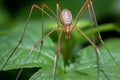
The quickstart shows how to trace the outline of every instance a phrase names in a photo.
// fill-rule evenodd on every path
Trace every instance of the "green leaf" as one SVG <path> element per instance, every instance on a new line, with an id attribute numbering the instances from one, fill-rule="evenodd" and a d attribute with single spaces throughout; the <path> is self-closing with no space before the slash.
<path id="1" fill-rule="evenodd" d="M 92 46 L 89 46 L 85 48 L 84 49 L 79 51 L 75 56 L 75 61 L 74 63 L 70 63 L 70 65 L 66 66 L 65 69 L 61 68 L 60 69 L 60 64 L 58 64 L 56 78 L 58 80 L 62 80 L 60 79 L 67 80 L 96 80 L 97 78 L 97 71 L 96 73 L 97 68 L 95 67 L 97 67 L 96 60 L 96 55 L 94 50 Z M 107 53 L 105 49 L 104 50 L 102 46 L 100 49 L 101 50 L 101 54 L 102 54 L 105 64 L 106 67 L 104 68 L 107 72 L 111 80 L 119 80 L 120 78 L 120 68 L 119 70 L 117 66 L 116 68 L 116 66 L 113 62 L 111 58 Z M 53 67 L 52 66 L 50 67 L 44 67 L 34 74 L 30 79 L 31 80 L 48 80 L 52 78 L 52 71 Z M 111 51 L 113 56 L 118 58 L 115 58 L 118 64 L 120 63 L 120 58 L 119 60 L 120 54 L 118 54 L 120 51 L 120 45 L 119 47 L 118 43 L 120 39 L 111 39 L 106 42 L 106 45 L 110 47 L 107 48 L 111 48 L 109 50 Z M 100 74 L 100 80 L 107 80 L 103 73 L 101 71 Z M 115 47 L 118 47 L 116 50 Z M 112 43 L 114 42 L 114 44 L 110 44 Z"/>
<path id="2" fill-rule="evenodd" d="M 41 35 L 39 28 L 40 27 L 36 27 L 35 29 L 34 25 L 30 24 L 30 26 L 29 26 L 27 31 L 21 44 L 19 47 L 10 59 L 5 68 L 4 69 L 4 70 L 15 69 L 19 68 L 23 66 L 26 59 L 27 57 L 28 59 L 28 54 L 30 51 L 30 50 L 35 43 L 36 43 L 39 39 L 40 41 Z M 42 66 L 40 64 L 38 65 L 39 64 L 35 62 L 38 60 L 38 62 L 40 58 L 40 63 L 42 60 L 42 63 L 47 64 L 47 61 L 45 61 L 44 57 L 45 58 L 46 58 L 48 59 L 45 59 L 50 61 L 49 59 L 53 58 L 54 50 L 56 46 L 55 45 L 49 37 L 48 38 L 47 37 L 45 41 L 44 39 L 44 43 L 41 53 L 44 53 L 42 54 L 39 54 L 40 49 L 40 45 L 36 48 L 30 56 L 31 56 L 27 61 L 28 64 L 27 67 L 34 67 L 34 66 L 38 67 Z M 0 60 L 1 66 L 4 62 L 8 57 L 12 51 L 16 46 L 20 38 L 20 34 L 23 32 L 18 30 L 20 30 L 20 29 L 22 30 L 19 26 L 21 26 L 21 23 L 18 27 L 19 28 L 15 28 L 15 29 L 9 32 L 11 33 L 7 36 L 5 36 L 1 37 L 0 51 L 1 55 L 0 53 L 1 57 Z M 18 34 L 17 31 L 19 31 L 19 32 Z M 42 55 L 44 56 L 42 57 L 41 55 Z M 35 64 L 37 65 L 32 65 Z M 48 45 L 49 43 L 49 47 Z"/>
<path id="3" fill-rule="evenodd" d="M 33 51 L 31 55 L 29 55 L 29 53 L 32 47 L 35 43 L 41 39 L 41 28 L 39 27 L 41 23 L 37 22 L 30 22 L 28 26 L 28 28 L 23 40 L 23 41 L 19 47 L 7 63 L 4 69 L 3 69 L 4 71 L 22 68 L 41 68 L 29 79 L 32 80 L 47 80 L 52 79 L 52 74 L 54 59 L 54 55 L 56 48 L 56 43 L 49 37 L 44 40 L 44 43 L 40 54 L 40 45 L 37 46 Z M 78 53 L 73 55 L 73 59 L 72 57 L 68 62 L 69 64 L 65 66 L 64 63 L 63 56 L 64 55 L 60 54 L 58 61 L 56 76 L 56 80 L 62 80 L 60 79 L 67 80 L 94 80 L 97 78 L 97 74 L 96 69 L 97 71 L 96 65 L 97 67 L 96 60 L 96 56 L 93 47 L 89 46 L 82 49 L 80 49 Z M 12 50 L 16 47 L 16 43 L 17 44 L 21 34 L 22 34 L 23 27 L 25 23 L 20 23 L 16 26 L 18 27 L 11 30 L 10 30 L 9 34 L 4 36 L 0 37 L 0 69 L 10 54 Z M 113 61 L 109 56 L 106 51 L 103 47 L 100 47 L 101 53 L 103 57 L 105 64 L 106 68 L 104 68 L 109 74 L 111 79 L 114 80 L 119 80 L 120 78 L 120 71 L 116 66 Z M 119 43 L 118 45 L 120 39 L 110 39 L 110 41 L 106 41 L 106 45 L 107 45 L 110 51 L 114 57 L 117 63 L 120 64 L 120 58 L 119 60 L 120 55 L 119 53 L 120 48 Z M 106 79 L 103 73 L 101 71 L 100 73 L 100 80 L 106 80 Z M 44 29 L 50 28 L 51 31 L 51 29 L 48 24 L 48 26 Z M 48 32 L 50 30 L 45 30 L 45 32 Z M 103 70 L 103 67 L 100 66 L 101 70 L 102 68 Z M 69 51 L 70 49 L 72 50 L 74 48 L 70 48 Z M 73 43 L 72 47 L 74 45 Z M 61 52 L 62 54 L 62 51 Z M 68 56 L 69 58 L 69 55 Z"/>

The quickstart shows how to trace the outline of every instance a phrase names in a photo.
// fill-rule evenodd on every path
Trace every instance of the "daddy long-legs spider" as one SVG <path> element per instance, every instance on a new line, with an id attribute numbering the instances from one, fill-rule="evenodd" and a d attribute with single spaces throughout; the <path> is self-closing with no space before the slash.
<path id="1" fill-rule="evenodd" d="M 61 68 L 57 67 L 56 69 L 57 62 L 57 58 L 60 53 L 61 50 L 60 49 L 61 42 L 60 42 L 62 34 L 63 33 L 65 33 L 65 37 L 69 45 L 70 35 L 70 33 L 74 30 L 76 29 L 79 32 L 85 37 L 93 47 L 93 51 L 94 49 L 96 52 L 96 56 L 93 57 L 97 58 L 96 60 L 96 64 L 97 66 L 93 65 L 95 66 L 92 67 L 98 69 L 96 70 L 95 71 L 97 75 L 93 75 L 97 78 L 95 79 L 99 78 L 101 79 L 100 75 L 102 74 L 102 78 L 103 77 L 109 80 L 111 79 L 111 74 L 109 72 L 109 68 L 107 71 L 106 66 L 107 66 L 105 62 L 104 61 L 103 57 L 100 52 L 98 47 L 96 45 L 94 39 L 92 40 L 82 32 L 80 28 L 77 27 L 77 24 L 84 11 L 88 10 L 89 14 L 89 18 L 91 26 L 92 27 L 94 23 L 91 21 L 94 21 L 96 26 L 98 26 L 96 20 L 92 4 L 91 0 L 86 0 L 86 1 L 77 15 L 73 21 L 72 23 L 72 16 L 71 12 L 67 9 L 63 9 L 62 11 L 58 3 L 57 6 L 57 14 L 54 13 L 47 5 L 43 4 L 42 7 L 40 7 L 34 4 L 32 7 L 31 11 L 28 18 L 26 25 L 26 28 L 28 27 L 29 18 L 30 18 L 33 8 L 37 8 L 38 10 L 42 11 L 42 17 L 43 15 L 42 22 L 42 29 L 47 27 L 45 26 L 44 25 L 44 14 L 46 14 L 49 18 L 57 23 L 57 24 L 56 28 L 51 31 L 47 34 L 46 35 L 42 35 L 42 39 L 38 40 L 37 44 L 36 41 L 34 45 L 30 50 L 30 54 L 26 59 L 21 59 L 24 60 L 21 66 L 21 68 L 28 67 L 30 66 L 29 60 L 31 55 L 34 55 L 34 53 L 33 52 L 37 49 L 34 49 L 40 44 L 41 44 L 43 40 L 44 42 L 42 43 L 46 44 L 45 39 L 56 30 L 58 30 L 58 39 L 56 49 L 53 53 L 55 53 L 54 62 L 53 71 L 53 75 L 51 70 L 47 67 L 44 65 L 48 64 L 47 66 L 52 64 L 51 60 L 50 62 L 49 62 L 45 59 L 41 57 L 38 58 L 40 58 L 38 66 L 41 67 L 40 73 L 41 79 L 44 78 L 50 79 L 49 75 L 50 75 L 50 71 L 53 77 L 51 79 L 59 78 L 61 79 L 61 76 L 58 76 L 57 78 L 57 73 L 59 73 L 59 69 L 62 70 L 62 73 L 60 74 L 64 73 L 64 74 L 62 77 L 65 76 L 69 78 L 73 79 L 80 74 L 86 75 L 90 75 L 83 72 L 81 72 L 81 69 L 77 66 L 83 66 L 78 63 L 83 63 L 81 62 L 76 62 L 75 64 L 71 64 L 69 65 L 69 69 L 67 68 L 68 66 L 64 66 L 66 68 L 63 68 L 63 66 Z M 111 56 L 111 58 L 115 64 L 116 65 L 119 67 L 119 65 L 113 57 L 109 51 L 109 49 L 107 53 Z M 64 75 L 70 70 L 70 68 L 72 72 L 74 72 L 78 73 L 78 74 L 74 76 L 74 74 L 72 77 L 72 73 L 68 73 L 69 75 Z M 6 61 L 4 61 L 1 69 L 3 70 L 6 65 L 7 65 L 9 57 Z M 49 69 L 49 74 L 46 75 L 46 73 L 44 76 L 44 70 L 41 69 L 45 69 L 44 68 L 48 70 Z M 18 46 L 22 43 L 20 43 L 24 36 L 24 31 L 23 34 L 20 41 L 18 42 Z M 48 9 L 51 13 L 51 14 L 48 14 L 45 10 L 44 8 Z M 16 52 L 17 52 L 18 47 L 16 47 L 13 51 L 12 54 Z M 44 53 L 46 56 L 52 52 L 48 51 L 47 54 Z M 105 49 L 107 49 L 103 42 L 101 39 L 102 44 L 103 44 Z M 47 46 L 51 44 L 49 42 L 48 40 Z M 52 13 L 55 16 L 53 17 L 51 16 Z M 99 33 L 98 31 L 99 39 L 100 37 Z M 80 59 L 80 61 L 81 61 L 81 58 L 79 58 L 76 60 Z M 14 63 L 18 62 L 16 61 L 12 62 Z M 58 68 L 57 72 L 56 74 L 56 70 Z M 94 17 L 93 19 L 90 17 Z M 36 56 L 36 60 L 38 59 Z M 34 61 L 33 63 L 36 65 Z M 95 53 L 91 53 L 94 54 L 95 56 Z M 62 17 L 65 16 L 65 18 Z M 25 32 L 26 29 L 25 29 L 24 29 Z M 39 52 L 42 53 L 42 51 Z M 88 68 L 90 67 L 88 66 L 87 66 Z M 51 57 L 49 58 L 51 59 Z M 41 72 L 42 70 L 43 72 Z M 47 73 L 47 71 L 45 72 Z M 93 34 L 94 36 L 94 33 Z M 42 50 L 42 47 L 41 48 Z M 103 66 L 100 66 L 101 65 Z M 73 71 L 72 70 L 73 68 Z M 37 79 L 37 76 L 36 77 Z M 46 77 L 47 76 L 49 77 Z"/>

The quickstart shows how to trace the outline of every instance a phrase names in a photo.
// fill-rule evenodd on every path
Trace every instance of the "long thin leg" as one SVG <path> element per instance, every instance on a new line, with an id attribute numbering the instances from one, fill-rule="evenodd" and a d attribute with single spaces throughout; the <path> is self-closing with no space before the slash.
<path id="1" fill-rule="evenodd" d="M 71 28 L 71 32 L 76 27 L 76 25 L 78 22 L 81 16 L 85 10 L 88 8 L 90 8 L 89 5 L 91 6 L 92 4 L 91 3 L 93 2 L 91 0 L 88 0 L 86 1 L 80 10 L 77 16 L 76 16 L 76 18 L 74 19 L 74 21 L 72 25 L 74 26 Z M 93 42 L 92 42 L 93 44 L 92 44 L 94 48 L 95 48 L 96 54 L 100 59 L 104 67 L 105 66 L 101 54 L 100 55 L 98 50 L 99 50 L 96 45 L 94 44 L 94 38 L 93 38 Z M 103 72 L 105 73 L 105 75 L 107 78 L 109 80 L 108 74 L 106 72 L 104 69 Z M 79 28 L 77 28 L 80 33 L 81 31 Z M 88 40 L 91 43 L 91 40 L 88 38 Z M 99 64 L 98 63 L 99 61 L 97 61 L 97 63 L 99 67 Z M 85 34 L 83 33 L 84 35 L 83 35 L 85 37 Z M 92 33 L 94 35 L 94 33 Z M 101 58 L 99 56 L 101 56 Z M 91 25 L 92 25 L 92 22 Z M 86 37 L 88 37 L 86 36 Z M 91 5 L 90 4 L 91 4 Z M 91 18 L 90 19 L 91 19 Z M 89 40 L 90 40 L 90 41 Z M 93 44 L 94 44 L 94 45 Z M 98 50 L 97 50 L 98 49 Z M 97 59 L 98 60 L 98 59 Z M 99 77 L 99 76 L 98 76 Z"/>
<path id="2" fill-rule="evenodd" d="M 56 5 L 57 9 L 57 12 L 58 24 L 59 22 L 58 27 L 61 27 L 62 29 L 60 22 L 61 24 L 60 17 L 60 11 L 61 13 L 60 5 L 58 4 Z"/>
<path id="3" fill-rule="evenodd" d="M 94 43 L 95 44 L 96 44 L 95 39 L 95 35 L 93 29 L 93 22 L 91 14 L 90 5 L 88 3 L 88 8 L 89 18 L 91 30 L 92 36 L 92 40 Z M 96 59 L 97 67 L 97 72 L 98 76 L 97 74 L 97 80 L 99 80 L 99 69 L 100 71 L 99 64 L 99 58 L 97 54 L 96 57 L 97 61 Z M 95 51 L 96 51 L 96 50 L 95 49 Z"/>
<path id="4" fill-rule="evenodd" d="M 39 9 L 41 11 L 51 18 L 54 22 L 58 22 L 59 21 L 55 19 L 45 11 L 41 8 L 38 6 L 34 4 L 33 4 L 28 17 L 24 30 L 21 36 L 19 41 L 18 42 L 16 46 L 10 54 L 4 63 L 1 68 L 2 71 L 3 69 L 4 68 L 11 57 L 15 52 L 17 48 L 18 48 L 22 41 L 24 37 L 25 33 L 26 32 L 29 21 L 33 10 L 35 8 Z M 54 13 L 53 14 L 56 16 Z M 51 10 L 50 9 L 50 11 L 51 11 Z"/>
<path id="5" fill-rule="evenodd" d="M 47 6 L 46 4 L 42 4 L 42 7 L 47 9 L 54 15 L 57 20 L 54 21 L 58 24 L 60 24 L 59 21 L 59 20 L 58 16 L 54 13 L 52 9 Z M 36 5 L 35 5 L 36 7 L 38 6 Z M 45 11 L 44 13 L 46 14 Z M 51 15 L 52 18 L 51 19 L 53 18 Z M 49 16 L 49 17 L 50 17 L 50 16 Z"/>
<path id="6" fill-rule="evenodd" d="M 28 17 L 24 30 L 21 36 L 19 41 L 18 42 L 16 46 L 10 54 L 2 66 L 1 70 L 3 70 L 3 68 L 4 68 L 11 57 L 15 52 L 21 43 L 24 37 L 25 33 L 27 29 L 28 24 L 32 13 L 33 9 L 36 8 L 42 11 L 42 13 L 45 13 L 47 15 L 56 22 L 56 20 L 46 12 L 41 8 L 34 4 L 33 4 Z M 20 71 L 22 72 L 22 68 Z M 41 26 L 43 27 L 43 25 Z M 42 29 L 43 29 L 44 28 L 42 28 Z"/>
<path id="7" fill-rule="evenodd" d="M 62 34 L 62 31 L 58 31 L 58 39 L 57 46 L 54 58 L 54 64 L 53 71 L 52 80 L 55 80 L 56 70 L 58 57 L 60 53 L 60 42 Z"/>
<path id="8" fill-rule="evenodd" d="M 43 13 L 44 13 L 48 16 L 54 21 L 57 22 L 57 20 L 56 20 L 45 11 L 43 10 L 44 8 L 45 7 L 49 9 L 53 14 L 54 15 L 56 16 L 52 10 L 44 4 L 42 6 L 42 8 L 41 8 L 38 6 L 34 4 L 33 4 L 31 9 L 32 9 L 30 13 L 30 17 L 33 9 L 34 8 L 36 8 L 42 11 L 42 20 L 43 21 L 44 21 L 43 18 L 44 20 Z M 23 68 L 21 68 L 16 78 L 16 80 L 18 80 L 19 77 L 23 70 Z M 43 32 L 44 26 L 43 28 L 44 24 L 43 26 L 44 23 L 42 22 L 42 40 L 43 38 L 44 39 L 43 35 L 44 36 Z M 42 41 L 41 39 L 40 44 L 41 44 L 40 49 L 41 50 L 43 42 L 43 40 Z M 36 45 L 39 44 L 38 42 Z M 25 63 L 27 61 L 26 59 Z M 52 32 L 55 30 L 51 31 Z M 50 34 L 49 32 L 48 34 Z M 27 22 L 27 24 L 28 24 L 28 23 Z M 47 36 L 47 35 L 46 34 L 46 36 Z M 35 46 L 35 45 L 34 44 L 34 46 Z M 33 50 L 34 50 L 34 49 L 33 48 Z M 32 51 L 31 52 L 32 54 Z"/>
<path id="9" fill-rule="evenodd" d="M 76 27 L 79 32 L 87 39 L 94 48 L 96 52 L 97 57 L 99 58 L 103 66 L 103 68 L 106 67 L 103 60 L 102 56 L 98 48 L 94 43 L 94 42 L 91 41 L 81 30 L 82 29 L 80 29 L 77 27 Z M 109 76 L 106 70 L 104 68 L 103 71 L 107 79 L 108 80 L 110 80 Z"/>
<path id="10" fill-rule="evenodd" d="M 44 34 L 44 13 L 42 10 L 42 28 L 41 30 L 42 34 L 41 40 L 43 38 Z M 40 52 L 41 54 L 41 50 L 43 45 L 43 41 L 42 40 L 40 47 Z M 42 4 L 42 9 L 43 10 L 44 10 L 44 6 Z"/>
<path id="11" fill-rule="evenodd" d="M 32 7 L 29 14 L 26 24 L 24 28 L 24 30 L 21 36 L 19 41 L 18 42 L 16 46 L 10 54 L 2 66 L 1 70 L 3 70 L 3 68 L 4 68 L 11 57 L 15 52 L 21 43 L 24 37 L 25 33 L 27 29 L 27 26 L 29 22 L 31 16 L 32 10 L 33 12 L 33 7 Z"/>
<path id="12" fill-rule="evenodd" d="M 57 15 L 52 11 L 53 10 L 49 8 L 46 4 L 42 4 L 42 9 L 43 10 L 45 9 L 43 8 L 47 8 L 57 19 L 57 23 L 60 27 L 59 15 L 58 10 L 60 13 L 60 8 L 58 3 L 57 6 Z M 42 37 L 43 39 L 44 33 L 44 12 L 42 11 Z M 43 44 L 43 40 L 40 47 L 40 51 L 41 49 Z M 36 6 L 37 6 L 37 5 L 36 4 Z"/>
<path id="13" fill-rule="evenodd" d="M 93 42 L 95 43 L 95 35 L 93 29 L 93 22 L 91 14 L 92 15 L 91 13 L 90 6 L 88 3 L 88 11 L 90 24 L 91 29 L 92 37 Z"/>
<path id="14" fill-rule="evenodd" d="M 58 39 L 57 46 L 54 58 L 54 65 L 53 69 L 52 80 L 55 80 L 56 72 L 57 62 L 60 52 L 60 42 L 62 34 L 62 30 L 61 32 L 59 27 L 61 26 L 58 24 Z M 59 20 L 59 13 L 61 12 L 59 4 L 56 5 L 57 9 L 57 14 Z M 59 21 L 58 22 L 59 24 Z"/>
<path id="15" fill-rule="evenodd" d="M 72 25 L 73 27 L 72 26 L 71 31 L 76 27 L 76 25 L 78 22 L 80 18 L 83 13 L 88 7 L 88 4 L 92 1 L 90 0 L 86 0 L 86 1 L 82 7 L 73 21 Z"/>
<path id="16" fill-rule="evenodd" d="M 94 11 L 92 4 L 92 2 L 90 2 L 90 4 L 91 12 L 94 18 L 95 24 L 97 28 L 97 33 L 100 41 L 103 45 L 112 59 L 115 64 L 116 64 L 119 69 L 120 69 L 120 65 L 116 62 L 113 56 L 103 41 L 101 35 L 100 36 L 100 31 L 99 31 L 97 22 Z"/>
<path id="17" fill-rule="evenodd" d="M 41 11 L 45 14 L 51 19 L 55 22 L 58 23 L 56 22 L 59 21 L 54 18 L 44 10 L 42 8 L 35 4 L 34 4 L 31 6 Z M 50 11 L 49 9 L 47 9 L 51 12 L 51 8 Z M 54 15 L 54 14 L 53 13 L 53 15 Z M 55 16 L 56 16 L 56 15 L 55 14 Z"/>
<path id="18" fill-rule="evenodd" d="M 47 37 L 56 30 L 58 29 L 54 29 L 52 30 L 41 39 L 36 43 L 34 45 L 30 50 L 30 51 L 27 58 L 26 59 L 24 63 L 26 63 L 28 59 L 32 53 L 34 49 L 35 49 L 38 44 L 42 44 L 41 43 L 45 38 L 46 40 L 46 36 Z M 15 80 L 18 80 L 22 71 L 23 71 L 23 67 L 26 65 L 24 64 L 20 70 Z"/>
<path id="19" fill-rule="evenodd" d="M 44 34 L 44 13 L 42 12 L 42 27 L 41 31 L 42 33 L 42 37 L 40 38 L 43 38 Z M 43 45 L 43 41 L 42 40 L 40 47 L 40 53 Z M 43 10 L 44 10 L 44 7 L 42 5 L 42 9 Z"/>

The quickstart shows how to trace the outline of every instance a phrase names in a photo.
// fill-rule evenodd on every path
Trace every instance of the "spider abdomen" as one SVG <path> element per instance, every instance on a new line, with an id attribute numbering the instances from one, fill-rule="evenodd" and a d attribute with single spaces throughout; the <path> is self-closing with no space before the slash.
<path id="1" fill-rule="evenodd" d="M 67 9 L 65 9 L 61 11 L 61 15 L 60 16 L 62 24 L 66 26 L 70 26 L 72 22 L 72 16 L 71 12 Z"/>

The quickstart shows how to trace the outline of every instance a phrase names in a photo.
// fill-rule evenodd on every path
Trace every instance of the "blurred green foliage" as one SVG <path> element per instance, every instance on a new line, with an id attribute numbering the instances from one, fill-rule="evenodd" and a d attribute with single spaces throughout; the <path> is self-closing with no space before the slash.
<path id="1" fill-rule="evenodd" d="M 19 18 L 17 17 L 22 18 L 25 20 L 27 15 L 28 15 L 30 9 L 32 4 L 34 3 L 41 6 L 42 3 L 44 3 L 48 5 L 51 9 L 55 11 L 56 9 L 56 3 L 59 3 L 61 7 L 61 9 L 67 8 L 71 10 L 72 14 L 75 16 L 85 1 L 86 0 L 71 0 L 69 3 L 69 0 L 49 0 L 51 1 L 47 0 L 9 0 L 11 1 L 7 0 L 1 0 L 0 3 L 1 1 L 0 9 L 1 7 L 1 14 L 2 14 L 3 11 L 5 13 L 2 15 L 0 16 L 2 17 L 4 15 L 4 17 L 6 13 L 7 16 L 7 14 L 12 18 L 18 19 Z M 91 0 L 93 1 L 93 5 L 98 19 L 101 19 L 107 17 L 119 19 L 120 17 L 119 13 L 120 14 L 119 8 L 120 10 L 119 4 L 120 6 L 120 1 L 118 0 Z M 37 14 L 37 13 L 33 15 L 35 15 L 40 16 Z M 35 17 L 38 18 L 40 17 Z M 21 17 L 22 16 L 24 17 Z"/>

